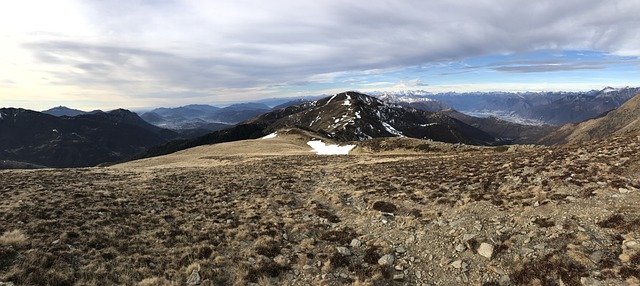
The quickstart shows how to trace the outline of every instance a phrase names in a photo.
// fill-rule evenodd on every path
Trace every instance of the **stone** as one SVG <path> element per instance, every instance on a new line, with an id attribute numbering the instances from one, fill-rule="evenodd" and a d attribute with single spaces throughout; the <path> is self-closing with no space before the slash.
<path id="1" fill-rule="evenodd" d="M 353 247 L 360 247 L 362 244 L 360 240 L 356 238 L 355 238 L 351 241 L 350 246 Z"/>
<path id="2" fill-rule="evenodd" d="M 458 244 L 455 246 L 455 250 L 459 252 L 461 252 L 467 249 L 466 248 L 463 244 Z"/>
<path id="3" fill-rule="evenodd" d="M 600 263 L 600 262 L 604 256 L 604 253 L 601 251 L 594 251 L 589 257 L 593 262 L 597 264 Z"/>
<path id="4" fill-rule="evenodd" d="M 397 253 L 402 254 L 406 252 L 406 249 L 404 247 L 400 246 L 396 248 L 395 251 Z"/>
<path id="5" fill-rule="evenodd" d="M 345 256 L 347 256 L 351 255 L 351 251 L 346 247 L 338 246 L 340 247 L 336 247 L 337 252 L 342 255 Z"/>
<path id="6" fill-rule="evenodd" d="M 581 276 L 580 281 L 583 286 L 598 286 L 602 285 L 602 282 L 593 278 L 587 277 L 582 277 Z"/>
<path id="7" fill-rule="evenodd" d="M 493 245 L 486 243 L 481 243 L 478 249 L 477 250 L 478 254 L 489 259 L 491 259 L 492 255 L 493 255 L 494 247 Z"/>
<path id="8" fill-rule="evenodd" d="M 453 268 L 460 269 L 462 268 L 463 262 L 462 260 L 458 260 L 454 261 L 450 264 Z"/>
<path id="9" fill-rule="evenodd" d="M 475 238 L 476 234 L 464 234 L 462 240 L 464 242 L 466 242 L 474 238 Z"/>
<path id="10" fill-rule="evenodd" d="M 382 266 L 389 266 L 394 264 L 395 258 L 393 255 L 389 254 L 383 256 L 378 260 L 378 264 Z"/>
<path id="11" fill-rule="evenodd" d="M 201 278 L 198 270 L 193 270 L 191 274 L 186 281 L 187 285 L 200 285 L 201 283 Z"/>
<path id="12" fill-rule="evenodd" d="M 393 280 L 399 281 L 404 280 L 405 276 L 404 274 L 397 274 L 393 276 Z"/>
<path id="13" fill-rule="evenodd" d="M 627 240 L 629 241 L 624 241 L 623 246 L 624 244 L 624 247 L 629 249 L 640 250 L 640 245 L 637 241 L 633 240 Z"/>

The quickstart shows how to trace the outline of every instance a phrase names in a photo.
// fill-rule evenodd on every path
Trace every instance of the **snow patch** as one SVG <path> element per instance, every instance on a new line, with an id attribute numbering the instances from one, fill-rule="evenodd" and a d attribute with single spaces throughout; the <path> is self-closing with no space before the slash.
<path id="1" fill-rule="evenodd" d="M 350 106 L 351 104 L 351 98 L 347 93 L 346 98 L 342 105 L 345 106 Z"/>
<path id="2" fill-rule="evenodd" d="M 274 132 L 272 133 L 260 138 L 261 139 L 269 139 L 276 138 L 277 136 L 277 132 Z"/>
<path id="3" fill-rule="evenodd" d="M 399 136 L 405 137 L 404 136 L 401 132 L 397 130 L 387 123 L 386 122 L 382 122 L 382 124 L 386 131 L 394 135 Z"/>
<path id="4" fill-rule="evenodd" d="M 356 146 L 354 145 L 349 145 L 341 146 L 333 144 L 332 145 L 328 145 L 324 142 L 317 140 L 311 140 L 306 143 L 313 149 L 312 151 L 319 155 L 348 155 L 351 150 Z"/>
<path id="5" fill-rule="evenodd" d="M 437 123 L 430 123 L 426 124 L 419 124 L 419 126 L 424 127 L 432 126 L 437 125 L 439 124 Z"/>
<path id="6" fill-rule="evenodd" d="M 329 104 L 337 95 L 338 94 L 334 95 L 329 99 L 325 105 Z"/>

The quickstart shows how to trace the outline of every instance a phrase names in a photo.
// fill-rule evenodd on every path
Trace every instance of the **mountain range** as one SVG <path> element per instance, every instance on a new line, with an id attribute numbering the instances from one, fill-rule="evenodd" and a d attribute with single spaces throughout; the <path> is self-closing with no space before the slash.
<path id="1" fill-rule="evenodd" d="M 106 112 L 101 111 L 73 116 L 55 116 L 48 114 L 24 109 L 2 108 L 0 112 L 0 160 L 5 160 L 52 167 L 74 167 L 93 166 L 103 163 L 120 161 L 145 150 L 149 147 L 165 143 L 173 139 L 180 138 L 178 133 L 154 126 L 144 121 L 135 113 L 122 109 Z"/>
<path id="2" fill-rule="evenodd" d="M 442 107 L 441 109 L 451 108 L 468 115 L 479 117 L 494 116 L 512 122 L 539 125 L 561 125 L 569 123 L 577 123 L 600 115 L 618 107 L 640 92 L 640 88 L 617 88 L 607 87 L 601 90 L 595 90 L 584 92 L 524 92 L 520 93 L 506 92 L 478 92 L 458 93 L 452 92 L 435 94 L 423 91 L 405 91 L 393 93 L 385 92 L 377 92 L 371 93 L 377 96 L 395 102 L 403 102 L 409 104 L 432 101 L 439 103 Z M 438 104 L 431 102 L 432 111 L 438 111 Z"/>
<path id="3" fill-rule="evenodd" d="M 373 138 L 402 136 L 453 143 L 462 143 L 480 145 L 492 145 L 501 144 L 498 139 L 479 129 L 458 120 L 439 113 L 430 112 L 388 103 L 374 97 L 352 91 L 338 94 L 315 101 L 290 106 L 269 112 L 230 128 L 214 132 L 198 138 L 187 140 L 175 140 L 164 145 L 152 148 L 137 158 L 151 157 L 167 154 L 197 146 L 249 139 L 256 139 L 284 128 L 297 128 L 315 133 L 319 138 L 323 137 L 342 142 L 366 140 Z"/>
<path id="4" fill-rule="evenodd" d="M 159 108 L 141 115 L 122 109 L 105 112 L 99 110 L 88 112 L 62 107 L 58 107 L 41 112 L 11 108 L 0 108 L 0 168 L 33 167 L 81 167 L 166 154 L 196 146 L 257 138 L 286 129 L 299 129 L 336 142 L 360 141 L 383 137 L 407 137 L 453 143 L 476 145 L 531 144 L 553 144 L 576 143 L 638 131 L 639 96 L 629 100 L 629 93 L 640 89 L 609 89 L 586 94 L 564 93 L 553 101 L 561 105 L 576 105 L 568 113 L 579 110 L 592 114 L 619 104 L 617 109 L 607 111 L 581 123 L 570 123 L 560 127 L 548 125 L 526 125 L 505 120 L 498 116 L 478 117 L 450 108 L 454 100 L 444 104 L 426 94 L 379 94 L 375 97 L 352 91 L 329 96 L 313 101 L 302 99 L 286 102 L 272 108 L 260 103 L 237 104 L 222 108 L 206 105 L 191 105 L 175 108 Z M 493 109 L 511 102 L 516 109 L 528 104 L 517 104 L 534 95 L 522 96 L 516 99 L 507 94 L 493 94 L 479 101 L 479 108 L 483 108 L 482 103 L 493 102 Z M 234 125 L 205 121 L 214 119 L 215 115 L 244 120 Z M 182 122 L 181 129 L 172 130 L 153 125 L 165 121 Z M 538 109 L 544 106 L 550 95 L 539 94 L 536 100 Z M 462 102 L 470 100 L 459 95 L 447 95 Z"/>
<path id="5" fill-rule="evenodd" d="M 568 124 L 552 132 L 540 141 L 540 143 L 549 144 L 573 144 L 584 143 L 593 140 L 600 140 L 609 138 L 613 136 L 634 135 L 640 135 L 640 95 L 637 95 L 620 107 L 605 114 L 599 117 L 582 122 L 578 124 Z"/>
<path id="6" fill-rule="evenodd" d="M 261 103 L 240 103 L 221 108 L 209 105 L 189 105 L 172 108 L 158 108 L 142 114 L 141 117 L 148 122 L 161 127 L 175 130 L 201 128 L 213 131 L 222 129 L 265 113 L 271 111 L 271 107 Z M 215 126 L 210 124 L 215 122 Z"/>

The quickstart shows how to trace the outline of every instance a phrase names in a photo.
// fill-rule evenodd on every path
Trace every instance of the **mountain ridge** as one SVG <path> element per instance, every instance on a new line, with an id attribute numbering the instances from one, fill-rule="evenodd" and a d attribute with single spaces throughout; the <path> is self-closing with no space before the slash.
<path id="1" fill-rule="evenodd" d="M 66 116 L 59 117 L 31 110 L 11 108 L 1 108 L 0 113 L 0 160 L 14 161 L 51 167 L 82 167 L 93 166 L 103 163 L 123 160 L 152 146 L 158 145 L 179 137 L 177 133 L 151 125 L 141 119 L 134 113 L 123 109 L 107 112 L 99 112 L 91 114 L 84 114 L 72 117 Z"/>
<path id="2" fill-rule="evenodd" d="M 582 143 L 593 140 L 609 138 L 613 136 L 619 136 L 633 134 L 640 134 L 640 92 L 637 95 L 618 108 L 604 113 L 597 117 L 577 124 L 568 124 L 563 126 L 556 131 L 543 138 L 540 142 L 546 144 L 571 144 Z"/>
<path id="3" fill-rule="evenodd" d="M 160 146 L 153 147 L 136 157 L 138 159 L 168 154 L 185 149 L 207 144 L 212 144 L 249 139 L 256 139 L 284 128 L 296 128 L 316 133 L 321 137 L 326 137 L 341 142 L 363 140 L 370 138 L 404 136 L 453 143 L 462 143 L 480 145 L 494 145 L 499 143 L 494 137 L 476 128 L 457 120 L 444 115 L 385 103 L 376 98 L 352 91 L 341 93 L 315 101 L 290 106 L 266 113 L 227 129 L 213 132 L 191 140 L 176 140 Z"/>

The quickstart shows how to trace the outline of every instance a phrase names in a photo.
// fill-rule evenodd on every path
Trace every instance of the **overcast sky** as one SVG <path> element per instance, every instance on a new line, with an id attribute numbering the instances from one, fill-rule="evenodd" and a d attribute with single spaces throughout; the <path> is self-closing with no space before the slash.
<path id="1" fill-rule="evenodd" d="M 0 106 L 26 107 L 38 110 L 60 105 L 86 109 L 125 107 L 175 106 L 192 103 L 223 103 L 274 97 L 329 94 L 345 90 L 376 91 L 410 90 L 447 91 L 497 90 L 519 91 L 530 90 L 579 90 L 598 89 L 607 86 L 640 86 L 640 0 L 553 0 L 456 0 L 406 1 L 270 0 L 201 1 L 141 0 L 63 0 L 49 1 L 19 0 L 0 3 Z"/>

